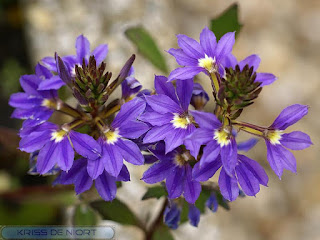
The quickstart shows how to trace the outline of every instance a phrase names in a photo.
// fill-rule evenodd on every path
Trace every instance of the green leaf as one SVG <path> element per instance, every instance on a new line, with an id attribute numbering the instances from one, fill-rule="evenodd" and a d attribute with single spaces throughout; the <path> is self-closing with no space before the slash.
<path id="1" fill-rule="evenodd" d="M 115 199 L 111 202 L 99 201 L 91 202 L 90 206 L 99 213 L 104 220 L 110 220 L 126 225 L 134 225 L 139 226 L 139 222 L 134 213 L 130 210 L 126 204 L 117 199 Z"/>
<path id="2" fill-rule="evenodd" d="M 125 33 L 128 39 L 132 41 L 136 46 L 137 47 L 139 52 L 156 67 L 165 73 L 168 73 L 168 69 L 165 60 L 158 47 L 156 43 L 153 39 L 151 35 L 141 26 L 136 26 L 138 27 L 133 27 L 126 30 Z"/>
<path id="3" fill-rule="evenodd" d="M 97 224 L 98 218 L 97 213 L 93 210 L 92 210 L 90 206 L 82 204 L 76 207 L 75 212 L 73 218 L 74 225 L 83 225 L 94 226 Z"/>
<path id="4" fill-rule="evenodd" d="M 236 31 L 236 36 L 240 31 L 242 27 L 242 25 L 238 20 L 238 3 L 237 5 L 236 3 L 232 5 L 227 9 L 219 16 L 216 18 L 211 19 L 210 24 L 210 29 L 215 33 L 216 37 L 218 41 L 222 36 L 228 32 L 231 32 Z"/>
<path id="5" fill-rule="evenodd" d="M 167 193 L 164 187 L 162 186 L 157 186 L 153 187 L 148 188 L 148 190 L 147 191 L 142 198 L 142 200 L 144 200 L 152 198 L 156 198 L 158 199 L 162 197 L 163 196 L 167 196 Z"/>
<path id="6" fill-rule="evenodd" d="M 174 239 L 171 233 L 170 234 L 170 229 L 166 226 L 163 225 L 159 227 L 154 233 L 152 237 L 152 240 L 164 240 L 162 239 L 169 240 L 174 240 Z"/>

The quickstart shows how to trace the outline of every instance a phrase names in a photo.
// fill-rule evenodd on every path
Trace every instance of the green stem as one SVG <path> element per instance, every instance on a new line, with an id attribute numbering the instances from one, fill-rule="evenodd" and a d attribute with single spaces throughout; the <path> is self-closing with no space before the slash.
<path id="1" fill-rule="evenodd" d="M 145 230 L 145 240 L 152 240 L 153 238 L 153 236 L 157 229 L 162 225 L 163 221 L 163 217 L 164 213 L 167 203 L 167 198 L 163 203 L 161 210 L 159 212 L 157 217 L 152 224 L 148 230 Z"/>

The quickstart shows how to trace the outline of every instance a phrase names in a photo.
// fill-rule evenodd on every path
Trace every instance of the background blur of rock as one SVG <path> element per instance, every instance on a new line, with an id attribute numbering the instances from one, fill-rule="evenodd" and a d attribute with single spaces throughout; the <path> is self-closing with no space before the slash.
<path id="1" fill-rule="evenodd" d="M 239 2 L 240 12 L 240 20 L 244 25 L 235 45 L 234 52 L 239 60 L 252 53 L 258 53 L 262 60 L 260 71 L 273 73 L 279 77 L 278 81 L 264 89 L 259 98 L 253 106 L 245 110 L 242 119 L 262 125 L 269 125 L 282 109 L 291 104 L 298 103 L 310 105 L 310 114 L 292 128 L 302 130 L 310 134 L 314 146 L 302 152 L 295 152 L 298 164 L 298 175 L 286 172 L 280 182 L 267 166 L 264 142 L 260 141 L 257 147 L 249 155 L 266 166 L 270 174 L 269 188 L 263 188 L 257 197 L 246 197 L 231 204 L 231 211 L 227 212 L 220 208 L 216 214 L 208 212 L 201 219 L 198 229 L 185 224 L 173 233 L 177 239 L 235 239 L 291 239 L 320 239 L 320 163 L 319 159 L 320 111 L 319 93 L 320 89 L 320 0 L 244 0 Z M 74 53 L 74 40 L 81 33 L 88 37 L 93 46 L 103 43 L 109 43 L 109 52 L 106 64 L 112 72 L 116 73 L 128 57 L 136 50 L 123 34 L 127 27 L 142 24 L 158 42 L 160 49 L 166 50 L 176 46 L 175 34 L 182 33 L 197 39 L 202 28 L 209 24 L 209 19 L 219 14 L 235 1 L 225 0 L 161 0 L 68 0 L 27 0 L 19 2 L 0 0 L 0 10 L 1 38 L 0 42 L 1 114 L 1 125 L 18 128 L 21 122 L 8 120 L 12 110 L 6 106 L 9 94 L 18 90 L 18 78 L 21 73 L 30 73 L 38 60 L 57 51 L 61 55 Z M 119 191 L 123 200 L 129 200 L 136 210 L 143 218 L 157 201 L 150 201 L 142 203 L 138 200 L 145 191 L 143 184 L 130 182 Z M 27 171 L 24 164 L 15 162 L 9 167 L 0 163 L 0 191 L 15 188 L 17 184 L 13 177 L 15 173 Z M 135 63 L 136 76 L 146 88 L 152 88 L 154 75 L 161 73 L 139 55 Z M 140 239 L 141 233 L 133 228 L 118 228 L 118 239 Z M 7 135 L 1 132 L 1 162 L 7 160 Z M 0 224 L 8 224 L 4 210 L 11 206 L 6 203 L 0 206 Z M 30 185 L 44 181 L 36 177 L 22 176 L 19 181 L 29 181 Z M 165 54 L 172 70 L 177 66 L 173 58 Z M 132 179 L 138 181 L 143 171 L 139 170 Z M 37 224 L 47 224 L 53 221 L 39 219 Z M 60 214 L 47 209 L 49 215 L 55 216 Z M 18 158 L 26 162 L 26 156 L 22 155 Z M 204 84 L 209 91 L 209 84 Z"/>

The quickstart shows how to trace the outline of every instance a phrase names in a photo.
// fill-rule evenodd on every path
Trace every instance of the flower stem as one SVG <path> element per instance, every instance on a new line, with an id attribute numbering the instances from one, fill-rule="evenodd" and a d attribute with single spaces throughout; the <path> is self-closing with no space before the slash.
<path id="1" fill-rule="evenodd" d="M 248 123 L 239 121 L 232 121 L 232 124 L 240 126 L 239 129 L 249 133 L 257 136 L 262 137 L 264 136 L 264 132 L 268 129 L 263 127 L 262 127 Z"/>
<path id="2" fill-rule="evenodd" d="M 156 231 L 163 223 L 163 217 L 164 213 L 167 203 L 167 198 L 163 203 L 162 207 L 158 214 L 156 219 L 154 221 L 149 228 L 150 229 L 145 230 L 145 240 L 152 240 L 153 238 L 153 236 Z"/>

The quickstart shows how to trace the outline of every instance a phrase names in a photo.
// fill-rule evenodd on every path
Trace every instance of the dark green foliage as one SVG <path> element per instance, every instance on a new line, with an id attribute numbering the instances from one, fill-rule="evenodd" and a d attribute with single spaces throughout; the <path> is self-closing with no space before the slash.
<path id="1" fill-rule="evenodd" d="M 125 33 L 128 39 L 132 41 L 138 49 L 139 52 L 157 68 L 163 72 L 168 74 L 168 70 L 166 62 L 158 47 L 156 43 L 150 34 L 141 26 L 137 26 L 139 27 L 133 27 L 126 30 Z"/>
<path id="2" fill-rule="evenodd" d="M 135 215 L 134 214 L 128 207 L 128 206 L 119 200 L 115 198 L 112 202 L 108 202 L 101 200 L 102 201 L 97 201 L 90 203 L 90 206 L 99 213 L 104 220 L 110 220 L 126 225 L 134 225 L 139 226 L 139 222 Z"/>
<path id="3" fill-rule="evenodd" d="M 142 198 L 142 200 L 144 200 L 152 198 L 156 198 L 158 199 L 162 197 L 163 196 L 167 196 L 167 193 L 165 188 L 161 185 L 159 186 L 149 187 L 147 191 Z"/>
<path id="4" fill-rule="evenodd" d="M 215 34 L 218 41 L 225 33 L 230 32 L 236 31 L 236 36 L 240 31 L 243 25 L 239 23 L 238 18 L 238 6 L 236 3 L 232 5 L 227 9 L 219 16 L 215 18 L 210 21 L 210 28 Z"/>

